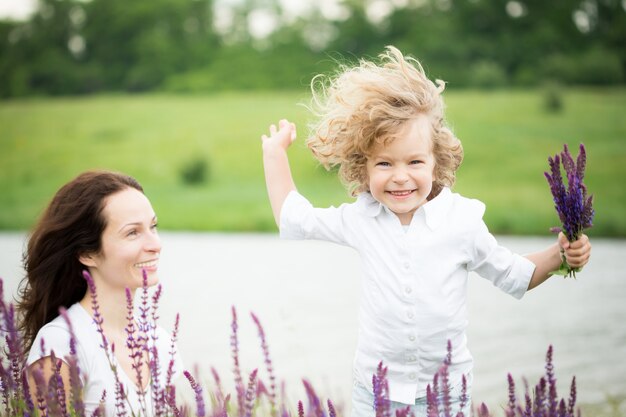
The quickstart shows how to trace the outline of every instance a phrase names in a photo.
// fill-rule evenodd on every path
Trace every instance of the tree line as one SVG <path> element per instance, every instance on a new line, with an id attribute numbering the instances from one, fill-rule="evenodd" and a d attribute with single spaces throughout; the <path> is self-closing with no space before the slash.
<path id="1" fill-rule="evenodd" d="M 313 75 L 334 70 L 339 62 L 353 61 L 363 56 L 375 57 L 389 43 L 419 59 L 431 77 L 446 80 L 452 88 L 467 87 L 535 86 L 550 81 L 566 84 L 601 85 L 623 84 L 626 78 L 626 3 L 620 0 L 403 0 L 339 0 L 332 10 L 325 10 L 319 2 L 302 2 L 309 5 L 294 15 L 277 0 L 242 0 L 238 2 L 222 2 L 216 0 L 40 0 L 38 9 L 26 22 L 0 21 L 0 97 L 83 94 L 105 91 L 139 92 L 144 91 L 204 92 L 250 89 L 305 89 Z"/>

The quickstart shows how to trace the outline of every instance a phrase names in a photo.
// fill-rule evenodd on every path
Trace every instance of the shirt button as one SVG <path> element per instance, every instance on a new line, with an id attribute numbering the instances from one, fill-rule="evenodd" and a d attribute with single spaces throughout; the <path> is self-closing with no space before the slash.
<path id="1" fill-rule="evenodd" d="M 408 357 L 408 361 L 410 362 L 414 362 L 416 359 L 417 358 L 413 355 L 411 355 Z"/>
<path id="2" fill-rule="evenodd" d="M 410 311 L 407 313 L 408 318 L 411 319 L 414 317 L 414 313 Z"/>
<path id="3" fill-rule="evenodd" d="M 404 268 L 408 270 L 410 268 L 410 264 L 409 262 L 405 262 L 403 265 Z"/>
<path id="4" fill-rule="evenodd" d="M 409 335 L 408 339 L 411 341 L 415 341 L 416 337 L 413 335 Z"/>
<path id="5" fill-rule="evenodd" d="M 408 295 L 409 294 L 412 292 L 412 288 L 407 286 L 405 289 L 405 291 Z"/>
<path id="6" fill-rule="evenodd" d="M 409 379 L 411 380 L 415 380 L 416 378 L 416 374 L 414 373 L 410 373 L 409 375 Z"/>

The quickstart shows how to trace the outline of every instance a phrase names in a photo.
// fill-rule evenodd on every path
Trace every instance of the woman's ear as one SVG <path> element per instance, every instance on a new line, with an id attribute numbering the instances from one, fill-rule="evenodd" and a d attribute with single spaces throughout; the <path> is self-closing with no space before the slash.
<path id="1" fill-rule="evenodd" d="M 82 254 L 78 256 L 78 259 L 80 263 L 87 267 L 94 267 L 96 266 L 95 257 L 93 254 L 89 253 L 90 254 Z"/>

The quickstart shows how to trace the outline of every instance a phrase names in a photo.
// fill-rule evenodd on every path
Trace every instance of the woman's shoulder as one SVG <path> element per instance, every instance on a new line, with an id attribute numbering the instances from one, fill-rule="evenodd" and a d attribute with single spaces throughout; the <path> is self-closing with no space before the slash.
<path id="1" fill-rule="evenodd" d="M 38 331 L 28 356 L 27 363 L 29 365 L 46 356 L 50 356 L 53 350 L 56 357 L 62 358 L 70 353 L 70 340 L 72 332 L 78 341 L 91 340 L 90 336 L 86 334 L 89 330 L 89 315 L 85 311 L 80 304 L 76 303 L 67 309 L 65 316 L 60 315 L 45 325 Z"/>
<path id="2" fill-rule="evenodd" d="M 70 334 L 69 327 L 63 318 L 60 316 L 45 325 L 38 331 L 29 353 L 27 360 L 27 365 L 30 365 L 40 359 L 49 356 L 54 352 L 56 357 L 61 358 L 69 354 L 70 350 L 69 344 L 70 340 Z"/>

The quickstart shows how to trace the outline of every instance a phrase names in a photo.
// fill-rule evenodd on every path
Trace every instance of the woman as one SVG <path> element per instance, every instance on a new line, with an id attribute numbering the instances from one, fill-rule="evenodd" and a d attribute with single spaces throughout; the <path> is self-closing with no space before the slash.
<path id="1" fill-rule="evenodd" d="M 157 231 L 157 218 L 139 183 L 131 177 L 118 173 L 99 171 L 84 173 L 62 187 L 55 195 L 30 237 L 24 259 L 26 276 L 21 286 L 19 309 L 26 350 L 30 350 L 26 364 L 32 375 L 47 381 L 54 373 L 52 354 L 61 360 L 59 372 L 68 395 L 70 384 L 70 332 L 69 320 L 76 342 L 75 350 L 83 389 L 84 408 L 88 416 L 104 402 L 106 415 L 111 416 L 123 409 L 150 414 L 159 401 L 152 402 L 153 393 L 163 392 L 169 362 L 173 363 L 176 373 L 183 370 L 177 353 L 170 361 L 171 340 L 165 331 L 157 327 L 145 343 L 135 335 L 132 343 L 128 344 L 127 287 L 132 300 L 136 289 L 142 287 L 144 272 L 150 287 L 158 282 L 158 266 L 161 244 Z M 151 378 L 148 360 L 157 356 L 161 378 Z M 90 276 L 96 290 L 94 298 L 85 280 Z M 67 309 L 62 318 L 58 313 L 61 307 Z M 138 329 L 137 321 L 130 320 L 134 330 Z M 94 317 L 103 319 L 99 325 Z"/>

